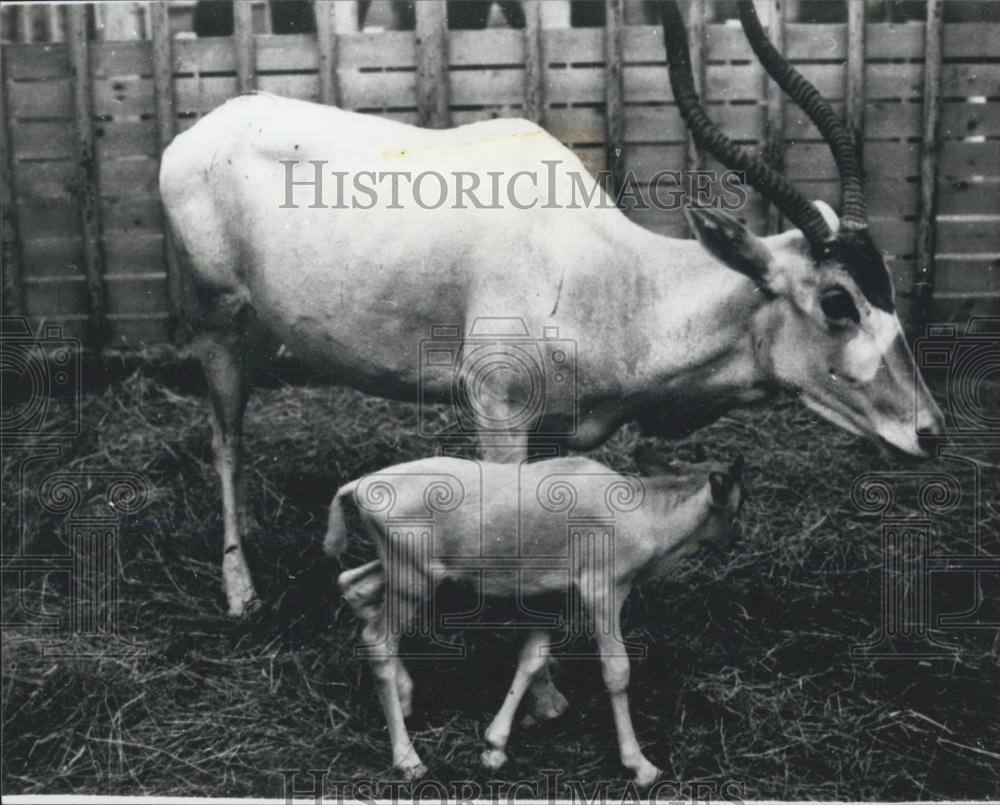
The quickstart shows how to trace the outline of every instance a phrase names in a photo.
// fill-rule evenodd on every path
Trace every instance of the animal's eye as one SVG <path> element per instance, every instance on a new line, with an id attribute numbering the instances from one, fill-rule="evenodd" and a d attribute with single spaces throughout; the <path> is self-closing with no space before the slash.
<path id="1" fill-rule="evenodd" d="M 824 291 L 821 300 L 821 309 L 827 318 L 836 321 L 850 319 L 856 323 L 860 322 L 860 315 L 851 295 L 843 287 L 835 286 Z"/>

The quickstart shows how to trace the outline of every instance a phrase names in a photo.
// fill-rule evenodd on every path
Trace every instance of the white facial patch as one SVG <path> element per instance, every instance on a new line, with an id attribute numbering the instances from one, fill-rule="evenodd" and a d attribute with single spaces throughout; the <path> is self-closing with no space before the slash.
<path id="1" fill-rule="evenodd" d="M 865 328 L 846 344 L 844 352 L 844 362 L 847 372 L 857 381 L 867 383 L 873 380 L 881 365 L 884 357 L 893 346 L 897 338 L 902 336 L 902 329 L 897 315 L 876 308 L 870 307 Z"/>

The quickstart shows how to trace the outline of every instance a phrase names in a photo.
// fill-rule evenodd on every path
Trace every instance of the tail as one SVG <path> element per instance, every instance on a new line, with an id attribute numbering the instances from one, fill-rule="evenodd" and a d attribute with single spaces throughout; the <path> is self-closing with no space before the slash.
<path id="1" fill-rule="evenodd" d="M 357 513 L 357 508 L 353 497 L 358 481 L 353 481 L 339 488 L 331 504 L 328 519 L 328 527 L 324 543 L 324 552 L 328 557 L 339 558 L 347 548 L 348 538 L 348 530 L 345 507 L 350 507 Z"/>

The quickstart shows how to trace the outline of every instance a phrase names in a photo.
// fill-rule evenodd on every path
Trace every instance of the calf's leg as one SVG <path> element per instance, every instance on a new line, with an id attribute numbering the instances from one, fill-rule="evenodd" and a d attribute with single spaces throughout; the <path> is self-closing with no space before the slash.
<path id="1" fill-rule="evenodd" d="M 486 747 L 481 756 L 482 763 L 489 769 L 498 769 L 506 763 L 505 749 L 511 730 L 514 717 L 519 704 L 536 674 L 545 668 L 548 659 L 549 635 L 544 631 L 531 631 L 522 647 L 513 681 L 504 702 L 485 732 Z"/>
<path id="2" fill-rule="evenodd" d="M 601 657 L 603 679 L 609 694 L 619 744 L 621 763 L 635 773 L 634 783 L 640 786 L 650 786 L 659 776 L 661 771 L 644 756 L 636 737 L 630 714 L 627 693 L 630 674 L 630 665 L 625 646 L 620 637 L 619 622 L 620 608 L 628 593 L 628 588 L 616 588 L 612 601 L 601 587 L 593 587 L 599 592 L 583 602 L 591 616 L 596 632 L 596 640 Z"/>
<path id="3" fill-rule="evenodd" d="M 409 780 L 420 779 L 427 771 L 416 751 L 405 726 L 405 716 L 400 696 L 400 671 L 409 678 L 398 658 L 399 631 L 391 627 L 384 606 L 378 614 L 364 626 L 362 635 L 375 680 L 377 693 L 386 719 L 392 749 L 393 765 Z"/>

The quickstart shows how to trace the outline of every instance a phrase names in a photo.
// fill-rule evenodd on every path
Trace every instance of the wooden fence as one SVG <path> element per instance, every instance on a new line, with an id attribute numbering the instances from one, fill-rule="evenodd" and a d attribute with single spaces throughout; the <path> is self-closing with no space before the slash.
<path id="1" fill-rule="evenodd" d="M 659 28 L 621 25 L 620 0 L 610 0 L 607 29 L 540 28 L 538 10 L 529 2 L 526 30 L 445 31 L 443 2 L 419 2 L 417 32 L 337 33 L 328 14 L 320 12 L 317 36 L 252 35 L 248 14 L 238 13 L 233 38 L 171 39 L 165 6 L 153 4 L 150 41 L 89 42 L 81 7 L 71 9 L 66 43 L 2 45 L 2 80 L 5 307 L 38 323 L 63 323 L 68 333 L 103 347 L 140 347 L 171 339 L 170 275 L 157 186 L 158 154 L 174 135 L 238 92 L 254 88 L 432 126 L 454 125 L 496 116 L 531 116 L 574 149 L 591 168 L 633 172 L 642 187 L 660 169 L 683 169 L 698 163 L 672 99 Z M 788 24 L 774 32 L 791 61 L 862 130 L 873 236 L 887 254 L 898 288 L 908 299 L 915 280 L 933 286 L 935 319 L 999 309 L 1000 290 L 1000 24 L 943 23 L 932 14 L 927 23 L 865 24 L 855 16 L 846 25 Z M 736 25 L 694 25 L 693 53 L 713 117 L 738 139 L 783 156 L 786 173 L 811 197 L 838 203 L 837 173 L 830 152 L 796 106 L 779 101 Z M 639 223 L 664 234 L 686 235 L 681 213 L 638 209 L 630 213 Z M 770 226 L 766 208 L 754 194 L 743 217 L 763 232 Z"/>

